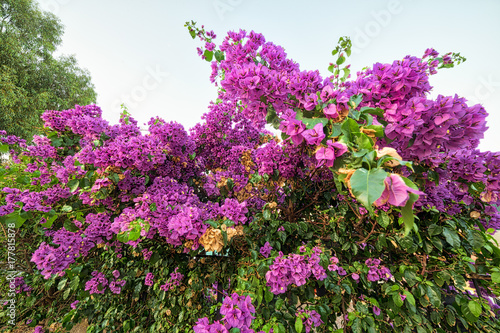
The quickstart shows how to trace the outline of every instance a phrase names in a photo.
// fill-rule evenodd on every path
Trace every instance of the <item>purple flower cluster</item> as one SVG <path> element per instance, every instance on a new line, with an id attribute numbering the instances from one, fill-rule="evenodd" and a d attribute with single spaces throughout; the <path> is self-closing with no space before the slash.
<path id="1" fill-rule="evenodd" d="M 65 229 L 61 229 L 54 232 L 49 232 L 48 235 L 52 235 L 52 242 L 60 247 L 56 248 L 47 244 L 46 242 L 42 242 L 37 250 L 33 254 L 31 261 L 35 263 L 45 278 L 48 279 L 51 275 L 56 274 L 62 275 L 67 268 L 81 255 L 86 256 L 91 248 L 95 245 L 86 238 L 82 238 L 82 232 L 70 232 Z"/>
<path id="2" fill-rule="evenodd" d="M 295 315 L 302 318 L 304 327 L 306 333 L 309 333 L 314 325 L 314 327 L 318 327 L 325 322 L 321 321 L 321 316 L 314 310 L 310 310 L 298 309 Z M 306 318 L 305 320 L 303 319 Z"/>
<path id="3" fill-rule="evenodd" d="M 232 221 L 237 225 L 240 224 L 245 224 L 247 220 L 246 214 L 248 213 L 248 209 L 246 207 L 246 202 L 240 203 L 235 199 L 226 198 L 224 204 L 220 208 L 220 214 Z"/>
<path id="4" fill-rule="evenodd" d="M 221 315 L 223 315 L 223 319 L 231 328 L 236 327 L 242 329 L 248 329 L 251 324 L 253 318 L 252 314 L 255 313 L 255 309 L 251 302 L 250 296 L 243 296 L 233 293 L 232 295 L 224 298 L 222 306 L 220 310 Z"/>
<path id="5" fill-rule="evenodd" d="M 217 321 L 210 325 L 208 318 L 200 318 L 193 328 L 196 333 L 227 332 L 233 328 L 239 328 L 241 333 L 252 333 L 255 331 L 250 328 L 255 310 L 254 306 L 252 305 L 250 296 L 241 296 L 234 292 L 231 296 L 227 296 L 224 298 L 220 313 L 223 317 L 224 325 Z"/>
<path id="6" fill-rule="evenodd" d="M 267 113 L 266 106 L 263 99 L 272 104 L 278 114 L 282 114 L 292 100 L 289 95 L 294 96 L 298 103 L 307 104 L 309 95 L 321 87 L 322 81 L 318 71 L 301 71 L 296 63 L 286 58 L 286 54 L 282 48 L 266 41 L 262 35 L 252 31 L 248 34 L 240 29 L 240 33 L 229 33 L 220 47 L 225 53 L 226 58 L 219 63 L 212 66 L 213 71 L 212 78 L 216 77 L 218 71 L 224 71 L 224 77 L 221 84 L 225 91 L 224 99 L 231 100 L 241 100 L 245 107 L 244 112 L 245 116 L 256 122 L 261 121 Z"/>
<path id="7" fill-rule="evenodd" d="M 160 231 L 160 235 L 167 237 L 169 243 L 177 246 L 182 245 L 183 241 L 189 240 L 196 241 L 202 236 L 206 228 L 202 223 L 202 219 L 203 215 L 198 207 L 186 207 L 180 212 L 169 219 L 165 229 L 161 228 Z"/>
<path id="8" fill-rule="evenodd" d="M 55 172 L 55 175 L 60 182 L 65 183 L 69 182 L 69 177 L 74 175 L 79 178 L 85 175 L 86 171 L 80 166 L 75 166 L 75 161 L 76 161 L 74 156 L 67 156 L 62 162 L 62 164 L 60 164 L 53 162 L 51 167 L 53 172 Z"/>
<path id="9" fill-rule="evenodd" d="M 179 267 L 176 267 L 174 271 L 170 275 L 169 281 L 163 285 L 160 286 L 160 289 L 164 291 L 167 291 L 174 288 L 174 286 L 178 286 L 181 284 L 180 283 L 184 277 L 184 275 L 179 272 L 178 271 Z"/>
<path id="10" fill-rule="evenodd" d="M 26 146 L 26 140 L 20 138 L 14 135 L 8 135 L 7 137 L 7 132 L 4 130 L 0 130 L 0 142 L 4 144 L 13 145 L 18 145 L 22 148 L 25 148 Z"/>
<path id="11" fill-rule="evenodd" d="M 369 270 L 367 276 L 367 280 L 374 282 L 378 281 L 382 279 L 386 281 L 393 277 L 389 269 L 384 266 L 380 266 L 381 260 L 377 259 L 370 258 L 365 261 L 365 263 L 369 268 Z"/>
<path id="12" fill-rule="evenodd" d="M 153 273 L 147 273 L 147 275 L 146 275 L 144 284 L 147 286 L 152 286 L 154 282 L 154 277 Z"/>
<path id="13" fill-rule="evenodd" d="M 103 178 L 101 179 L 97 179 L 91 189 L 92 194 L 93 193 L 98 192 L 101 188 L 105 188 L 112 184 L 112 182 L 107 178 Z"/>
<path id="14" fill-rule="evenodd" d="M 149 232 L 141 235 L 151 239 L 156 233 L 165 238 L 168 243 L 177 246 L 181 246 L 185 243 L 192 242 L 191 249 L 196 250 L 199 246 L 198 240 L 208 227 L 203 221 L 216 218 L 219 212 L 219 206 L 210 202 L 206 203 L 202 203 L 191 188 L 169 177 L 156 177 L 144 193 L 134 199 L 135 207 L 128 207 L 123 210 L 119 216 L 115 218 L 111 224 L 111 230 L 116 234 L 130 230 L 130 224 L 135 221 L 141 219 L 148 222 L 150 226 Z M 139 238 L 137 242 L 142 241 Z"/>
<path id="15" fill-rule="evenodd" d="M 142 252 L 144 259 L 144 260 L 149 261 L 153 253 L 152 250 L 147 251 L 149 250 L 147 249 L 143 249 Z"/>
<path id="16" fill-rule="evenodd" d="M 103 272 L 93 271 L 92 274 L 93 278 L 86 282 L 85 286 L 85 290 L 90 292 L 90 294 L 104 294 L 107 288 L 114 294 L 121 294 L 121 288 L 126 284 L 126 280 L 118 280 L 119 272 L 115 270 L 113 273 L 114 278 L 109 280 L 105 276 Z M 76 300 L 75 306 L 78 302 Z"/>
<path id="17" fill-rule="evenodd" d="M 347 273 L 343 267 L 336 265 L 339 263 L 339 259 L 336 257 L 334 256 L 330 258 L 330 265 L 328 266 L 328 270 L 333 272 L 337 272 L 337 274 L 341 276 L 345 276 Z"/>
<path id="18" fill-rule="evenodd" d="M 42 326 L 36 326 L 33 332 L 34 333 L 43 333 L 46 331 L 44 331 Z"/>
<path id="19" fill-rule="evenodd" d="M 109 288 L 111 292 L 115 294 L 119 294 L 121 293 L 121 289 L 126 283 L 126 281 L 124 280 L 119 280 L 116 278 L 109 281 Z"/>
<path id="20" fill-rule="evenodd" d="M 5 197 L 6 205 L 2 206 L 0 213 L 2 215 L 6 215 L 12 213 L 14 209 L 19 208 L 18 202 L 22 202 L 24 211 L 32 211 L 49 212 L 52 208 L 49 206 L 45 206 L 43 193 L 35 192 L 30 192 L 29 190 L 25 190 L 21 192 L 19 189 L 6 187 L 1 190 L 7 194 Z"/>
<path id="21" fill-rule="evenodd" d="M 266 258 L 268 258 L 273 248 L 271 247 L 269 242 L 266 242 L 263 247 L 261 247 L 259 252 Z"/>
<path id="22" fill-rule="evenodd" d="M 29 286 L 25 283 L 24 278 L 25 277 L 19 276 L 14 279 L 15 292 L 18 293 L 27 292 L 29 297 L 31 289 L 33 288 Z"/>
<path id="23" fill-rule="evenodd" d="M 85 283 L 85 291 L 89 291 L 91 295 L 92 294 L 104 294 L 105 291 L 109 283 L 108 278 L 107 280 L 105 276 L 102 272 L 94 271 L 90 274 L 94 277 Z"/>
<path id="24" fill-rule="evenodd" d="M 409 147 L 401 151 L 403 159 L 425 161 L 443 152 L 452 152 L 462 149 L 475 149 L 487 128 L 485 119 L 487 114 L 482 105 L 467 106 L 465 99 L 457 96 L 449 97 L 439 95 L 435 101 L 428 100 L 422 97 L 416 97 L 409 100 L 405 105 L 401 105 L 395 110 L 394 114 L 386 113 L 385 117 L 389 122 L 386 128 L 386 135 L 392 140 L 391 147 Z"/>
<path id="25" fill-rule="evenodd" d="M 278 257 L 276 257 L 272 265 L 270 265 L 270 269 L 266 274 L 266 285 L 270 287 L 270 291 L 275 294 L 285 293 L 289 285 L 294 284 L 298 286 L 304 285 L 311 276 L 312 274 L 318 280 L 323 280 L 327 277 L 325 269 L 319 264 L 320 260 L 319 255 L 323 252 L 318 248 L 313 248 L 313 252 L 309 255 L 305 255 L 291 254 L 285 257 L 280 250 Z"/>
<path id="26" fill-rule="evenodd" d="M 111 224 L 111 220 L 109 215 L 105 213 L 101 213 L 95 214 L 91 213 L 86 216 L 85 221 L 88 225 L 84 232 L 87 240 L 95 243 L 96 244 L 103 243 L 107 240 L 111 240 L 113 233 L 110 228 Z"/>

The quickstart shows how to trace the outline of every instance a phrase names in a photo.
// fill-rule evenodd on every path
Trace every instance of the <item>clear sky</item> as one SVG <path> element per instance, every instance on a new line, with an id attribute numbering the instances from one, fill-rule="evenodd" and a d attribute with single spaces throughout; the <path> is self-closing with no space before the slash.
<path id="1" fill-rule="evenodd" d="M 471 1 L 467 0 L 355 0 L 347 1 L 217 0 L 38 0 L 42 9 L 51 11 L 59 17 L 66 29 L 59 52 L 65 54 L 75 54 L 80 66 L 89 70 L 98 94 L 98 104 L 102 107 L 105 118 L 114 124 L 118 121 L 121 103 L 125 103 L 134 117 L 142 124 L 155 116 L 177 121 L 189 129 L 200 120 L 210 101 L 216 98 L 216 90 L 209 81 L 210 65 L 197 56 L 196 48 L 201 42 L 191 39 L 183 23 L 192 19 L 217 33 L 216 42 L 221 42 L 227 31 L 242 29 L 263 33 L 267 40 L 283 46 L 290 57 L 299 63 L 302 69 L 319 70 L 326 77 L 328 64 L 333 60 L 331 52 L 340 36 L 351 36 L 353 43 L 353 54 L 347 61 L 352 64 L 352 73 L 376 62 L 390 62 L 408 55 L 421 56 L 426 48 L 431 47 L 443 53 L 451 51 L 459 52 L 467 58 L 466 62 L 453 69 L 445 69 L 430 78 L 434 87 L 433 96 L 458 94 L 474 104 L 481 103 L 489 113 L 488 122 L 489 129 L 480 145 L 481 150 L 500 151 L 500 37 L 500 0 Z"/>

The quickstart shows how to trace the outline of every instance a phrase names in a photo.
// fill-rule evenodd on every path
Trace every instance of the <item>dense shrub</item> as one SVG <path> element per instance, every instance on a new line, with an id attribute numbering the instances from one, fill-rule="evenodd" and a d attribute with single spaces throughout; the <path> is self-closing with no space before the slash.
<path id="1" fill-rule="evenodd" d="M 500 154 L 476 150 L 486 128 L 486 111 L 458 96 L 440 96 L 429 100 L 429 75 L 465 60 L 456 54 L 441 55 L 429 48 L 422 58 L 408 56 L 389 64 L 378 63 L 350 78 L 350 67 L 341 67 L 350 53 L 350 39 L 342 38 L 333 53 L 338 59 L 329 67 L 333 75 L 323 79 L 317 71 L 304 71 L 279 47 L 255 32 L 230 32 L 219 47 L 214 44 L 215 34 L 187 23 L 190 34 L 206 43 L 198 53 L 212 64 L 211 80 L 220 87 L 218 99 L 211 104 L 201 123 L 188 132 L 179 124 L 155 118 L 148 123 L 148 134 L 143 135 L 133 118 L 124 111 L 118 126 L 101 119 L 101 110 L 94 105 L 44 113 L 46 135 L 34 138 L 32 147 L 2 132 L 3 151 L 16 144 L 23 150 L 1 169 L 3 194 L 0 212 L 5 237 L 15 231 L 15 264 L 3 267 L 15 281 L 16 321 L 46 329 L 57 322 L 67 329 L 86 317 L 90 322 L 89 332 L 271 332 L 389 332 L 497 332 L 499 307 L 494 303 L 500 280 L 500 251 L 491 235 L 499 226 Z M 2 309 L 8 326 L 9 311 L 7 302 Z"/>

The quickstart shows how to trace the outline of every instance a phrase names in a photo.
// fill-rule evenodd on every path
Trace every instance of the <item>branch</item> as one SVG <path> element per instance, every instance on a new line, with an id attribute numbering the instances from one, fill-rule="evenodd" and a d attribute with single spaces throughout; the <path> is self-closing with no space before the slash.
<path id="1" fill-rule="evenodd" d="M 366 243 L 370 237 L 374 233 L 377 223 L 375 222 L 376 223 L 371 222 L 372 224 L 372 228 L 368 235 L 362 240 L 357 242 L 358 245 L 364 243 Z M 364 221 L 362 220 L 364 219 L 360 220 L 360 221 Z M 358 222 L 357 226 L 359 224 Z"/>

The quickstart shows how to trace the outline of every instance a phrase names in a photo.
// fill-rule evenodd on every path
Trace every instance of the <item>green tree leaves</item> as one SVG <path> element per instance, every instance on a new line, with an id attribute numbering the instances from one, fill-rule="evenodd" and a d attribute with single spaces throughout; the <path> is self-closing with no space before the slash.
<path id="1" fill-rule="evenodd" d="M 88 72 L 79 68 L 75 58 L 71 56 L 54 57 L 53 53 L 61 42 L 63 28 L 59 21 L 53 14 L 41 11 L 34 0 L 3 0 L 0 9 L 0 65 L 0 128 L 7 130 L 9 134 L 17 135 L 29 141 L 33 134 L 37 134 L 42 125 L 40 118 L 41 112 L 48 109 L 59 110 L 71 108 L 76 104 L 86 105 L 95 102 L 96 95 Z"/>
<path id="2" fill-rule="evenodd" d="M 368 170 L 361 168 L 355 171 L 350 180 L 351 188 L 353 193 L 356 197 L 368 210 L 372 210 L 372 205 L 381 195 L 385 187 L 384 180 L 387 176 L 387 172 L 380 168 Z"/>

